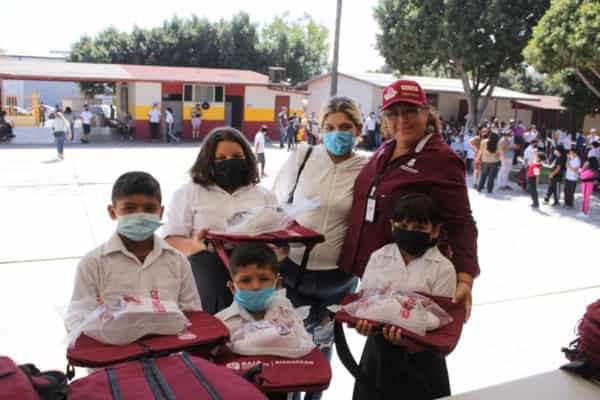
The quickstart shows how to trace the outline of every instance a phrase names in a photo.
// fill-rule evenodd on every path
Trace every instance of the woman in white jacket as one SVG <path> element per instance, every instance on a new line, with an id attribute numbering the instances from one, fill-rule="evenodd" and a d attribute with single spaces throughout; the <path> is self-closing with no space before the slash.
<path id="1" fill-rule="evenodd" d="M 292 248 L 288 256 L 280 265 L 280 272 L 289 298 L 296 307 L 307 305 L 311 306 L 307 327 L 315 342 L 329 358 L 333 337 L 333 332 L 328 325 L 329 320 L 327 306 L 339 303 L 342 298 L 355 290 L 357 282 L 355 277 L 340 270 L 336 264 L 345 237 L 350 209 L 352 204 L 352 195 L 355 179 L 368 160 L 354 152 L 355 140 L 362 130 L 362 121 L 360 112 L 355 102 L 347 97 L 332 97 L 322 111 L 320 127 L 323 137 L 323 144 L 316 146 L 299 146 L 284 164 L 275 180 L 274 191 L 280 203 L 298 204 L 310 200 L 320 205 L 316 208 L 307 209 L 295 218 L 300 224 L 325 235 L 325 242 L 316 246 L 311 253 L 306 270 L 303 274 L 299 268 L 303 252 L 303 248 Z M 306 399 L 320 399 L 321 393 L 307 394 Z M 299 284 L 295 285 L 301 273 Z"/>

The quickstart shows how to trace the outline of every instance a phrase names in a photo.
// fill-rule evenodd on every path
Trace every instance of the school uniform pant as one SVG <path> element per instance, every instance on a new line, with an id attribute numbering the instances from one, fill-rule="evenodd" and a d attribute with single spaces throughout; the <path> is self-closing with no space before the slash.
<path id="1" fill-rule="evenodd" d="M 441 355 L 427 351 L 415 353 L 409 353 L 405 347 L 393 344 L 388 341 L 380 334 L 368 336 L 363 352 L 359 366 L 364 375 L 370 378 L 368 382 L 357 380 L 354 387 L 353 400 L 374 400 L 395 399 L 428 400 L 451 395 L 449 379 L 445 358 Z"/>
<path id="2" fill-rule="evenodd" d="M 227 282 L 231 279 L 228 270 L 216 253 L 207 250 L 193 255 L 188 258 L 190 262 L 195 282 L 201 299 L 203 310 L 208 313 L 213 315 L 232 304 L 233 298 L 232 294 L 227 286 Z"/>
<path id="3" fill-rule="evenodd" d="M 280 148 L 283 148 L 285 144 L 285 142 L 287 135 L 287 128 L 285 127 L 280 127 L 280 133 L 279 137 L 280 141 Z"/>
<path id="4" fill-rule="evenodd" d="M 498 179 L 498 184 L 500 188 L 507 187 L 509 186 L 509 176 L 512 169 L 512 159 L 503 159 L 502 161 L 501 159 L 501 164 Z"/>
<path id="5" fill-rule="evenodd" d="M 489 163 L 484 161 L 482 164 L 482 171 L 478 187 L 478 191 L 481 191 L 487 182 L 487 189 L 488 193 L 492 193 L 494 187 L 494 183 L 498 173 L 500 162 L 493 162 Z"/>
<path id="6" fill-rule="evenodd" d="M 554 200 L 552 204 L 559 204 L 560 192 L 560 187 L 561 177 L 558 175 L 556 175 L 551 178 L 545 198 L 546 202 L 548 202 L 552 196 Z"/>
<path id="7" fill-rule="evenodd" d="M 530 194 L 532 200 L 533 206 L 538 207 L 539 207 L 539 201 L 537 187 L 537 178 L 535 177 L 527 177 L 527 187 Z"/>
<path id="8" fill-rule="evenodd" d="M 582 212 L 587 215 L 590 211 L 590 207 L 591 197 L 593 191 L 594 183 L 593 181 L 589 182 L 582 182 L 581 187 L 583 198 L 582 208 Z"/>
<path id="9" fill-rule="evenodd" d="M 574 194 L 576 190 L 577 182 L 578 181 L 572 181 L 567 179 L 565 182 L 564 193 L 564 199 L 565 205 L 566 205 L 570 207 L 574 207 Z"/>
<path id="10" fill-rule="evenodd" d="M 310 312 L 305 324 L 307 330 L 313 337 L 314 342 L 329 360 L 331 359 L 331 347 L 333 343 L 333 328 L 330 322 L 328 306 L 340 303 L 343 298 L 357 289 L 358 278 L 344 272 L 339 269 L 320 271 L 304 271 L 302 278 L 296 288 L 296 282 L 301 268 L 287 257 L 279 265 L 279 271 L 286 289 L 286 295 L 295 307 L 310 306 Z M 321 398 L 322 392 L 315 392 L 305 394 L 304 400 L 317 400 Z M 299 395 L 295 394 L 294 399 L 300 399 Z"/>
<path id="11" fill-rule="evenodd" d="M 150 128 L 151 138 L 154 139 L 158 139 L 158 132 L 160 123 L 156 122 L 150 122 L 149 124 Z"/>

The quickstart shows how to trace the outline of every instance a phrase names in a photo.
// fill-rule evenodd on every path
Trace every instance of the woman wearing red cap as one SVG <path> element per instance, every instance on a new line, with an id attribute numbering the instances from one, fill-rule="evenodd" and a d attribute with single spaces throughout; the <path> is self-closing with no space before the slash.
<path id="1" fill-rule="evenodd" d="M 398 80 L 383 91 L 383 108 L 384 121 L 389 130 L 390 138 L 373 156 L 359 175 L 354 186 L 353 203 L 347 232 L 338 265 L 347 272 L 361 276 L 372 253 L 392 241 L 389 223 L 394 204 L 402 197 L 411 193 L 423 193 L 432 198 L 439 208 L 442 215 L 443 230 L 439 247 L 452 260 L 457 272 L 457 284 L 453 302 L 464 302 L 467 320 L 470 314 L 472 300 L 471 293 L 474 278 L 479 274 L 477 255 L 477 229 L 471 212 L 466 184 L 464 163 L 444 142 L 440 134 L 441 124 L 434 110 L 428 106 L 426 94 L 416 81 Z M 450 394 L 445 358 L 440 357 L 432 363 L 428 362 L 427 369 L 439 372 L 439 396 Z"/>

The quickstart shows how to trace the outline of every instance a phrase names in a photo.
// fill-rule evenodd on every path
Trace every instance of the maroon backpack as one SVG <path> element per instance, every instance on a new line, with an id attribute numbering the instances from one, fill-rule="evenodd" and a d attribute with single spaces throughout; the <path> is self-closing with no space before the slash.
<path id="1" fill-rule="evenodd" d="M 219 320 L 206 312 L 185 312 L 186 317 L 190 320 L 191 324 L 185 335 L 171 335 L 149 336 L 127 345 L 110 345 L 102 343 L 82 334 L 77 340 L 74 347 L 67 350 L 67 357 L 69 364 L 69 379 L 75 375 L 72 366 L 95 368 L 109 366 L 116 363 L 148 357 L 158 357 L 185 350 L 196 355 L 207 356 L 214 347 L 225 343 L 229 336 L 228 328 Z"/>
<path id="2" fill-rule="evenodd" d="M 56 371 L 40 372 L 33 364 L 28 364 L 17 366 L 10 358 L 0 356 L 0 400 L 62 400 L 66 399 L 67 389 L 67 378 L 63 373 Z"/>
<path id="3" fill-rule="evenodd" d="M 203 359 L 191 356 L 185 353 L 173 355 L 154 359 L 150 358 L 125 363 L 97 371 L 86 377 L 73 381 L 69 387 L 68 400 L 152 400 L 156 399 L 173 400 L 262 400 L 267 398 L 250 383 L 224 367 L 215 365 Z"/>
<path id="4" fill-rule="evenodd" d="M 563 349 L 566 357 L 573 362 L 562 367 L 562 369 L 576 372 L 587 378 L 595 377 L 600 379 L 600 299 L 588 306 L 585 314 L 579 323 L 577 330 L 578 336 L 568 347 Z"/>
<path id="5" fill-rule="evenodd" d="M 231 352 L 227 347 L 223 346 L 219 351 L 214 360 L 216 364 L 223 365 L 250 380 L 264 393 L 301 392 L 319 392 L 327 389 L 332 378 L 332 373 L 329 361 L 317 347 L 304 357 L 294 359 L 276 356 L 263 355 L 257 356 L 243 356 Z"/>

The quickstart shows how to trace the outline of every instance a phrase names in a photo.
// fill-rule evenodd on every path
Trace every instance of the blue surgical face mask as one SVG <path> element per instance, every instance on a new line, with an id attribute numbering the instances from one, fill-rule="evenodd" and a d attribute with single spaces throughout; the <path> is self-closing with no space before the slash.
<path id="1" fill-rule="evenodd" d="M 236 289 L 234 296 L 234 300 L 247 310 L 251 312 L 260 312 L 266 310 L 266 303 L 275 295 L 276 289 L 274 284 L 273 286 L 265 288 L 258 290 L 246 290 Z"/>
<path id="2" fill-rule="evenodd" d="M 345 131 L 330 131 L 324 133 L 323 140 L 324 145 L 327 150 L 334 155 L 338 156 L 342 156 L 347 154 L 351 152 L 354 146 L 355 140 L 355 136 L 353 132 Z"/>
<path id="3" fill-rule="evenodd" d="M 160 218 L 158 214 L 139 213 L 120 216 L 118 217 L 117 232 L 120 234 L 131 240 L 139 242 L 147 239 L 152 236 L 155 231 L 161 226 Z"/>

